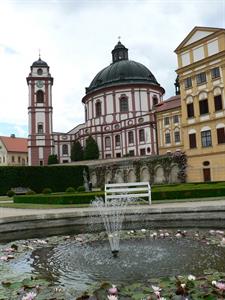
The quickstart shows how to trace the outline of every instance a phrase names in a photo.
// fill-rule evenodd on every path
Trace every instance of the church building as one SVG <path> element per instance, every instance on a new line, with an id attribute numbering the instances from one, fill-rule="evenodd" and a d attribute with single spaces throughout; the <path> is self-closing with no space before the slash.
<path id="1" fill-rule="evenodd" d="M 215 181 L 225 180 L 225 94 L 224 90 L 225 70 L 225 28 L 195 27 L 184 39 L 176 49 L 178 64 L 176 86 L 176 94 L 165 101 L 163 97 L 165 92 L 149 69 L 140 63 L 129 59 L 127 48 L 119 41 L 112 51 L 112 63 L 97 74 L 88 87 L 82 101 L 84 108 L 84 123 L 78 125 L 66 133 L 54 133 L 52 123 L 52 91 L 53 79 L 50 73 L 48 64 L 40 58 L 32 64 L 30 73 L 27 79 L 29 91 L 29 128 L 28 147 L 29 165 L 47 165 L 49 154 L 56 154 L 60 163 L 70 163 L 71 147 L 74 141 L 79 140 L 84 147 L 86 139 L 90 134 L 98 144 L 101 159 L 114 159 L 129 156 L 144 158 L 184 151 L 188 158 L 187 177 L 188 182 Z"/>

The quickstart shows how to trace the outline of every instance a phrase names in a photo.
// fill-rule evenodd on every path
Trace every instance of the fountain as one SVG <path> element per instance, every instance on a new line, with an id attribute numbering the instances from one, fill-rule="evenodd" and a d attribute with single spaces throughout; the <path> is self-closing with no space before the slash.
<path id="1" fill-rule="evenodd" d="M 125 215 L 127 205 L 132 202 L 132 199 L 128 199 L 128 198 L 124 196 L 123 198 L 118 198 L 106 201 L 105 201 L 100 197 L 96 197 L 96 199 L 92 202 L 92 206 L 96 208 L 97 208 L 98 211 L 103 220 L 104 225 L 106 230 L 110 246 L 113 257 L 117 257 L 118 255 L 119 250 L 120 234 L 122 228 L 122 224 L 124 219 L 124 213 Z"/>

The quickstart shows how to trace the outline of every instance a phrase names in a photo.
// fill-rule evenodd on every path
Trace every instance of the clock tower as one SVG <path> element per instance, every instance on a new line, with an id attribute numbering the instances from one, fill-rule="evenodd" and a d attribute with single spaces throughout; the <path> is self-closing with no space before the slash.
<path id="1" fill-rule="evenodd" d="M 29 91 L 29 100 L 28 113 L 29 121 L 28 152 L 29 166 L 40 165 L 47 165 L 49 155 L 53 154 L 54 146 L 53 136 L 52 134 L 53 130 L 52 123 L 52 91 L 53 79 L 49 71 L 49 65 L 40 58 L 32 64 L 31 68 L 31 72 L 27 78 L 27 82 Z"/>

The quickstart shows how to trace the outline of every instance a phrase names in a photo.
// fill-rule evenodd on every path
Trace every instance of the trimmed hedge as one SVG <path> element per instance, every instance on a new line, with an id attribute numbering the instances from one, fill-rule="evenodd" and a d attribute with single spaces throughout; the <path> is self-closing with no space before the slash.
<path id="1" fill-rule="evenodd" d="M 28 195 L 14 196 L 14 203 L 25 203 L 48 204 L 85 204 L 89 203 L 94 200 L 96 196 L 104 197 L 104 192 L 91 192 L 89 193 L 76 193 L 68 195 L 68 194 L 39 195 Z M 195 198 L 214 197 L 225 196 L 225 186 L 220 186 L 212 188 L 204 188 L 204 184 L 203 187 L 194 189 L 178 190 L 170 190 L 154 191 L 154 187 L 152 193 L 152 200 L 154 201 L 160 200 L 183 199 Z"/>
<path id="2" fill-rule="evenodd" d="M 91 201 L 95 199 L 95 196 L 104 197 L 104 193 L 103 192 L 93 193 L 95 192 L 91 193 L 86 193 L 66 194 L 58 194 L 42 195 L 44 194 L 38 195 L 28 195 L 14 196 L 14 203 L 24 203 L 43 204 L 87 204 L 91 203 Z"/>
<path id="3" fill-rule="evenodd" d="M 79 186 L 83 185 L 83 169 L 85 168 L 88 174 L 88 168 L 85 166 L 41 166 L 29 167 L 19 166 L 17 167 L 0 167 L 0 195 L 5 195 L 10 188 L 21 187 L 26 187 L 39 193 L 46 187 L 51 188 L 53 192 L 62 192 L 66 190 L 70 186 L 74 187 L 75 189 Z"/>

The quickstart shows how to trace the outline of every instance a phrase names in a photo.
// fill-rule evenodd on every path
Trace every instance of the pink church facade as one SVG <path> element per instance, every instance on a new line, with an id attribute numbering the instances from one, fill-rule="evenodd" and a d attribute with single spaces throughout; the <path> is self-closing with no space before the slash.
<path id="1" fill-rule="evenodd" d="M 127 156 L 149 156 L 158 154 L 157 133 L 155 114 L 155 107 L 164 100 L 162 98 L 165 92 L 148 68 L 143 65 L 128 58 L 128 49 L 119 42 L 112 51 L 112 63 L 98 73 L 86 89 L 86 93 L 82 100 L 84 107 L 84 114 L 85 122 L 78 125 L 66 133 L 54 133 L 53 129 L 52 114 L 52 89 L 53 81 L 47 63 L 40 59 L 32 64 L 30 73 L 27 79 L 29 94 L 29 105 L 28 109 L 29 121 L 28 153 L 29 159 L 29 165 L 46 165 L 50 154 L 57 154 L 60 163 L 64 163 L 71 162 L 71 148 L 74 141 L 79 140 L 82 146 L 85 146 L 85 140 L 90 135 L 95 139 L 98 144 L 100 155 L 99 159 L 116 158 Z"/>

